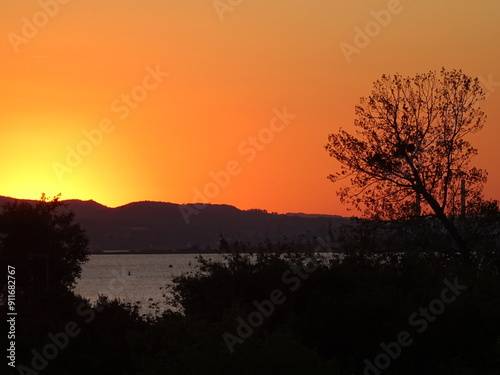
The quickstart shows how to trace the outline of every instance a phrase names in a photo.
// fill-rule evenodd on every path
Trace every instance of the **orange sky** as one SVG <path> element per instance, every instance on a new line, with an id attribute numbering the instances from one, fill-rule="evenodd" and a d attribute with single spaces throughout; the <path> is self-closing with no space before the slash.
<path id="1" fill-rule="evenodd" d="M 27 0 L 3 2 L 0 17 L 0 123 L 2 134 L 0 141 L 0 195 L 38 199 L 43 191 L 51 196 L 61 192 L 63 199 L 92 199 L 112 207 L 141 199 L 186 203 L 197 200 L 196 191 L 202 192 L 211 203 L 227 203 L 243 209 L 261 208 L 269 211 L 346 214 L 335 193 L 337 187 L 326 179 L 337 166 L 324 149 L 328 134 L 342 127 L 352 130 L 354 107 L 360 97 L 370 93 L 372 82 L 383 74 L 401 73 L 407 75 L 434 70 L 460 68 L 468 75 L 484 79 L 489 96 L 482 106 L 488 115 L 486 128 L 471 139 L 480 152 L 474 163 L 490 172 L 485 194 L 500 200 L 500 166 L 498 162 L 498 141 L 500 137 L 500 24 L 500 1 L 417 0 L 362 1 L 300 0 L 167 0 Z M 356 26 L 373 34 L 358 51 L 347 56 L 341 48 L 342 42 L 355 46 Z"/>

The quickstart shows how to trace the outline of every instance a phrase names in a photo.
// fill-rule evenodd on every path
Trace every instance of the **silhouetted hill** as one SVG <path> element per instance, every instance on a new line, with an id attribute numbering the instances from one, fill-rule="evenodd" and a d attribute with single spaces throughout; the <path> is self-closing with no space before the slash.
<path id="1" fill-rule="evenodd" d="M 19 199 L 3 196 L 0 196 L 0 207 L 4 205 L 6 203 L 14 201 L 19 200 Z M 29 201 L 31 200 L 27 200 L 25 201 Z"/>
<path id="2" fill-rule="evenodd" d="M 75 212 L 75 218 L 87 232 L 90 240 L 91 251 L 114 250 L 132 250 L 136 251 L 179 250 L 203 251 L 208 249 L 217 250 L 220 234 L 232 245 L 236 242 L 256 245 L 268 242 L 281 243 L 285 241 L 298 243 L 315 242 L 314 238 L 318 236 L 326 241 L 330 230 L 334 231 L 340 224 L 348 219 L 338 216 L 298 214 L 271 214 L 261 210 L 250 210 L 244 211 L 228 205 L 207 205 L 199 211 L 196 205 L 180 205 L 171 203 L 146 201 L 132 203 L 111 209 L 94 201 L 66 200 L 68 207 Z M 192 213 L 187 223 L 181 211 Z M 13 198 L 0 197 L 0 205 Z"/>

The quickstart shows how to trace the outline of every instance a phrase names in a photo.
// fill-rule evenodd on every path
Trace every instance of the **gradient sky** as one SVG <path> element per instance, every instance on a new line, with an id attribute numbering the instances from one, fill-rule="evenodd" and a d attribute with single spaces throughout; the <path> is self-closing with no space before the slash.
<path id="1" fill-rule="evenodd" d="M 484 130 L 471 138 L 480 153 L 474 164 L 490 173 L 485 196 L 500 199 L 500 166 L 498 162 L 500 111 L 500 1 L 491 0 L 392 0 L 388 1 L 276 0 L 143 0 L 27 0 L 2 2 L 0 17 L 0 129 L 0 195 L 38 199 L 43 191 L 51 196 L 62 192 L 62 199 L 93 199 L 112 208 L 132 201 L 151 200 L 185 203 L 200 201 L 198 190 L 212 203 L 227 203 L 243 209 L 258 208 L 280 213 L 293 212 L 347 214 L 335 194 L 337 187 L 326 178 L 339 167 L 324 149 L 328 134 L 342 128 L 353 129 L 354 107 L 360 97 L 369 95 L 373 81 L 385 73 L 411 75 L 432 70 L 459 68 L 472 77 L 482 77 L 488 97 L 482 106 L 489 117 Z M 347 57 L 340 47 L 343 42 L 355 46 L 355 29 L 368 27 L 372 36 L 367 44 Z M 288 118 L 275 118 L 286 109 Z M 375 13 L 383 25 L 375 26 Z M 213 183 L 215 175 L 220 179 L 218 186 Z M 93 145 L 84 132 L 93 136 Z"/>

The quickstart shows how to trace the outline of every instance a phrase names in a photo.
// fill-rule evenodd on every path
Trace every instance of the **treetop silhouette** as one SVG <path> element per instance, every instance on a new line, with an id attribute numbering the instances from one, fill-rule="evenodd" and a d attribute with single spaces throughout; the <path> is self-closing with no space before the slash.
<path id="1" fill-rule="evenodd" d="M 468 202 L 475 203 L 482 201 L 482 189 L 487 177 L 486 172 L 471 165 L 472 159 L 478 151 L 465 139 L 467 135 L 481 130 L 487 117 L 478 105 L 485 95 L 478 79 L 469 77 L 460 70 L 447 70 L 443 68 L 439 73 L 434 71 L 409 77 L 384 75 L 375 82 L 370 96 L 361 98 L 355 109 L 356 117 L 355 121 L 356 133 L 352 134 L 342 129 L 330 136 L 326 149 L 341 165 L 340 171 L 330 175 L 329 179 L 334 182 L 349 178 L 350 185 L 339 187 L 338 194 L 342 202 L 351 204 L 367 217 L 390 220 L 418 216 L 434 215 L 440 220 L 461 250 L 466 250 L 466 244 L 450 218 L 459 215 L 463 206 L 462 198 L 465 184 Z"/>

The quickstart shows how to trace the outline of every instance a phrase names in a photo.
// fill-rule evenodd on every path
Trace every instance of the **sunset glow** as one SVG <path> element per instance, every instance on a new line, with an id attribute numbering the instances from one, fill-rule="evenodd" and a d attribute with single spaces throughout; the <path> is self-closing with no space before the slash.
<path id="1" fill-rule="evenodd" d="M 335 193 L 337 189 L 326 177 L 339 167 L 324 149 L 328 135 L 341 127 L 353 130 L 354 108 L 361 96 L 369 96 L 372 82 L 384 74 L 412 75 L 433 70 L 461 68 L 466 75 L 480 78 L 487 96 L 482 106 L 488 117 L 484 130 L 470 138 L 480 152 L 473 164 L 490 172 L 484 195 L 500 200 L 500 169 L 497 144 L 500 137 L 500 74 L 499 27 L 500 2 L 405 0 L 343 2 L 324 0 L 309 2 L 296 0 L 244 1 L 221 9 L 211 0 L 198 1 L 180 0 L 159 1 L 115 0 L 30 0 L 3 3 L 1 16 L 0 119 L 2 134 L 0 141 L 0 195 L 37 199 L 43 192 L 50 196 L 62 193 L 62 199 L 91 199 L 112 207 L 143 200 L 185 203 L 205 200 L 219 204 L 230 204 L 242 209 L 258 208 L 280 213 L 297 212 L 349 215 Z"/>

